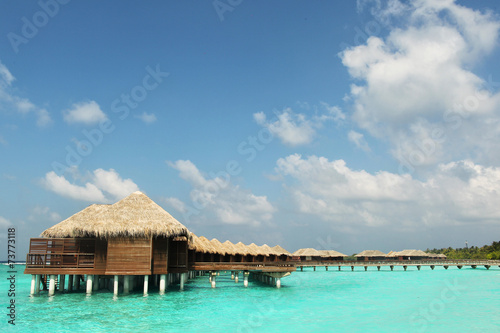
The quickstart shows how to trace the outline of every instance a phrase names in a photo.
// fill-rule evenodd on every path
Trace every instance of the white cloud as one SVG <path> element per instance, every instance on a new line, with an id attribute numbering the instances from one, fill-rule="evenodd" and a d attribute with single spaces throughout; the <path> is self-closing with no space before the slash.
<path id="1" fill-rule="evenodd" d="M 94 184 L 100 189 L 110 194 L 116 198 L 122 198 L 134 192 L 139 191 L 138 186 L 130 179 L 122 179 L 118 173 L 113 169 L 111 169 L 108 171 L 102 169 L 98 169 L 94 171 Z"/>
<path id="2" fill-rule="evenodd" d="M 12 224 L 8 219 L 7 219 L 1 216 L 0 217 L 0 226 L 2 229 L 3 230 L 8 227 L 13 225 Z"/>
<path id="3" fill-rule="evenodd" d="M 73 199 L 98 203 L 108 203 L 120 200 L 131 193 L 139 190 L 138 186 L 130 179 L 122 179 L 118 173 L 113 168 L 108 171 L 101 169 L 96 169 L 93 173 L 88 175 L 89 180 L 82 185 L 73 184 L 63 176 L 58 176 L 54 171 L 48 172 L 42 180 L 42 185 L 47 189 L 64 197 L 68 197 Z M 83 182 L 81 178 L 76 171 L 72 174 L 74 179 Z"/>
<path id="4" fill-rule="evenodd" d="M 385 22 L 398 21 L 398 26 L 388 26 L 393 29 L 386 38 L 370 37 L 365 44 L 345 50 L 340 55 L 351 76 L 358 81 L 350 87 L 354 110 L 352 118 L 357 124 L 375 137 L 386 139 L 393 145 L 393 154 L 397 157 L 403 156 L 407 160 L 417 153 L 422 157 L 418 162 L 414 157 L 413 165 L 426 165 L 463 158 L 468 152 L 484 161 L 500 161 L 500 154 L 491 152 L 500 151 L 500 131 L 498 127 L 500 120 L 500 94 L 493 92 L 486 81 L 470 71 L 476 63 L 491 52 L 497 44 L 500 26 L 500 22 L 491 14 L 478 12 L 459 5 L 452 1 L 427 1 L 421 0 L 404 5 L 397 1 L 391 1 L 384 7 L 378 1 L 372 12 Z M 421 146 L 427 146 L 431 152 L 425 152 Z"/>
<path id="5" fill-rule="evenodd" d="M 362 226 L 390 226 L 394 228 L 417 228 L 421 226 L 446 226 L 476 223 L 498 223 L 500 212 L 497 208 L 500 197 L 500 168 L 480 166 L 468 160 L 439 165 L 434 175 L 425 181 L 417 180 L 408 175 L 400 175 L 387 172 L 369 173 L 363 170 L 359 171 L 350 169 L 343 160 L 330 161 L 323 157 L 310 156 L 306 159 L 296 154 L 278 160 L 276 171 L 285 177 L 285 184 L 295 207 L 301 213 L 311 214 L 340 228 L 353 230 Z"/>
<path id="6" fill-rule="evenodd" d="M 10 110 L 12 109 L 19 113 L 24 115 L 29 113 L 33 113 L 37 116 L 37 121 L 36 123 L 38 127 L 45 127 L 51 124 L 52 120 L 49 113 L 46 109 L 37 107 L 37 106 L 27 99 L 17 96 L 11 92 L 11 86 L 15 78 L 10 72 L 5 65 L 0 62 L 0 109 Z"/>
<path id="7" fill-rule="evenodd" d="M 107 117 L 98 104 L 94 101 L 87 101 L 73 104 L 71 108 L 67 110 L 63 111 L 63 116 L 65 121 L 70 124 L 79 123 L 87 125 L 91 125 L 107 119 Z"/>
<path id="8" fill-rule="evenodd" d="M 351 130 L 348 134 L 348 138 L 350 142 L 355 143 L 356 147 L 364 151 L 369 152 L 370 148 L 364 137 L 364 135 L 353 130 Z"/>
<path id="9" fill-rule="evenodd" d="M 61 216 L 56 212 L 51 211 L 49 207 L 45 207 L 39 206 L 38 205 L 33 208 L 32 214 L 28 217 L 28 220 L 33 221 L 37 221 L 41 219 L 39 218 L 44 218 L 49 220 L 52 222 L 60 222 L 61 220 Z"/>
<path id="10" fill-rule="evenodd" d="M 179 171 L 180 177 L 188 182 L 193 188 L 190 193 L 191 203 L 185 203 L 176 198 L 171 198 L 165 199 L 169 204 L 183 214 L 186 219 L 192 219 L 192 213 L 207 216 L 213 215 L 214 219 L 209 222 L 215 224 L 247 224 L 256 226 L 264 222 L 270 221 L 275 211 L 274 207 L 269 203 L 266 196 L 256 196 L 248 190 L 242 189 L 238 185 L 233 185 L 230 181 L 230 176 L 207 179 L 192 162 L 180 160 L 175 162 L 168 162 L 168 165 Z"/>
<path id="11" fill-rule="evenodd" d="M 145 112 L 144 111 L 141 115 L 135 116 L 137 118 L 143 121 L 144 123 L 149 124 L 156 122 L 157 120 L 157 119 L 154 113 L 149 114 Z"/>
<path id="12" fill-rule="evenodd" d="M 294 113 L 291 108 L 286 108 L 280 113 L 276 113 L 276 120 L 267 120 L 266 115 L 262 112 L 254 113 L 253 116 L 257 124 L 268 129 L 272 134 L 280 139 L 282 143 L 291 146 L 296 146 L 308 144 L 312 142 L 316 134 L 317 129 L 322 127 L 323 123 L 328 120 L 339 121 L 345 119 L 345 116 L 339 108 L 335 106 L 330 106 L 326 103 L 322 103 L 322 107 L 326 109 L 328 113 L 317 116 L 309 117 L 307 115 L 300 113 Z"/>

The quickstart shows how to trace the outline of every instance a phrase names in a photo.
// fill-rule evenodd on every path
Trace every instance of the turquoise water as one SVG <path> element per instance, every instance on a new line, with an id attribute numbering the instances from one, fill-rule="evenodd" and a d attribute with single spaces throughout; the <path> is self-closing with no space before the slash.
<path id="1" fill-rule="evenodd" d="M 332 267 L 329 272 L 319 267 L 315 273 L 311 268 L 282 279 L 282 289 L 277 289 L 256 281 L 250 281 L 248 289 L 243 287 L 242 277 L 237 285 L 227 274 L 217 278 L 217 288 L 211 289 L 207 277 L 198 277 L 188 282 L 182 292 L 178 290 L 178 286 L 171 286 L 165 296 L 153 291 L 146 297 L 139 293 L 114 298 L 109 291 L 99 291 L 88 297 L 82 292 L 77 293 L 57 294 L 53 297 L 48 297 L 46 292 L 37 297 L 29 297 L 31 276 L 22 274 L 24 266 L 17 266 L 16 283 L 16 326 L 9 325 L 7 316 L 8 296 L 7 266 L 1 265 L 0 270 L 2 278 L 0 283 L 2 311 L 0 331 L 37 332 L 61 332 L 102 331 L 137 332 L 143 331 L 194 332 L 220 331 L 235 332 L 309 332 L 314 330 L 344 332 L 500 332 L 500 268 L 457 269 L 452 267 L 446 270 L 439 266 L 433 271 L 424 266 L 420 272 L 410 266 L 406 272 L 397 266 L 393 272 L 388 268 L 378 271 L 373 267 L 366 272 L 360 267 L 352 273 L 349 268 L 339 272 Z"/>

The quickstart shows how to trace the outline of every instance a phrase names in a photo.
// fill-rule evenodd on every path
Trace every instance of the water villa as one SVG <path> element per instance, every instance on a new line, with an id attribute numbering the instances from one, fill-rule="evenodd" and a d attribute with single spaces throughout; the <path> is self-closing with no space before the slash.
<path id="1" fill-rule="evenodd" d="M 243 273 L 244 285 L 248 287 L 248 278 L 252 273 L 257 280 L 281 287 L 281 278 L 296 270 L 290 255 L 285 249 L 266 246 L 235 244 L 228 241 L 222 243 L 216 239 L 209 240 L 202 236 L 198 237 L 143 193 L 136 192 L 112 205 L 92 205 L 42 232 L 41 237 L 31 239 L 24 274 L 32 274 L 31 294 L 38 293 L 41 285 L 52 296 L 56 290 L 79 290 L 80 281 L 86 283 L 86 292 L 90 295 L 94 289 L 111 288 L 116 296 L 121 289 L 125 294 L 138 287 L 148 293 L 150 282 L 157 286 L 160 293 L 164 293 L 168 284 L 179 282 L 181 290 L 188 279 L 200 274 L 209 274 L 211 286 L 215 287 L 217 272 L 224 271 L 232 271 L 237 283 L 239 273 Z"/>
<path id="2" fill-rule="evenodd" d="M 370 261 L 385 260 L 387 255 L 384 253 L 380 251 L 376 250 L 365 250 L 360 253 L 354 256 L 356 257 L 358 261 Z"/>

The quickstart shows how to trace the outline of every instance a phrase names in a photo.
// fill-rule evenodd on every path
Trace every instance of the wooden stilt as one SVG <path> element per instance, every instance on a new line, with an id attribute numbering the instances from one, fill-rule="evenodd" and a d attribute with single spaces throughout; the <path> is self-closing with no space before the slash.
<path id="1" fill-rule="evenodd" d="M 55 275 L 50 275 L 49 286 L 49 292 L 48 294 L 49 296 L 53 296 L 55 292 Z"/>
<path id="2" fill-rule="evenodd" d="M 123 292 L 124 294 L 128 294 L 130 291 L 130 277 L 131 276 L 127 275 L 125 277 L 124 275 L 123 288 Z"/>
<path id="3" fill-rule="evenodd" d="M 114 275 L 113 284 L 113 293 L 116 297 L 118 295 L 119 287 L 119 277 L 118 275 Z"/>
<path id="4" fill-rule="evenodd" d="M 148 293 L 149 275 L 148 277 L 148 275 L 144 275 L 144 295 L 147 295 Z"/>
<path id="5" fill-rule="evenodd" d="M 35 294 L 36 284 L 36 275 L 34 274 L 32 274 L 31 284 L 30 295 L 34 295 Z"/>
<path id="6" fill-rule="evenodd" d="M 94 275 L 88 274 L 87 276 L 86 293 L 87 295 L 91 295 L 92 293 L 93 276 Z"/>
<path id="7" fill-rule="evenodd" d="M 41 275 L 39 274 L 36 275 L 35 294 L 39 294 L 40 290 Z"/>
<path id="8" fill-rule="evenodd" d="M 166 276 L 167 275 L 164 274 L 160 275 L 159 289 L 159 293 L 162 294 L 166 293 L 165 292 L 166 286 Z"/>
<path id="9" fill-rule="evenodd" d="M 68 290 L 69 292 L 73 290 L 73 282 L 74 284 L 73 279 L 74 275 L 70 275 L 72 274 L 68 275 Z"/>

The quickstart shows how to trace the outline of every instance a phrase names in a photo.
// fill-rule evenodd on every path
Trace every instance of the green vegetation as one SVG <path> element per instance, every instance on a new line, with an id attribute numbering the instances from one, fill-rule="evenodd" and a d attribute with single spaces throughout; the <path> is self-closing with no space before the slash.
<path id="1" fill-rule="evenodd" d="M 460 248 L 454 249 L 450 247 L 449 248 L 435 249 L 428 249 L 424 252 L 434 253 L 438 254 L 441 253 L 446 255 L 448 259 L 487 259 L 500 260 L 500 242 L 494 242 L 490 245 L 486 245 L 480 248 L 476 246 L 472 246 L 469 248 Z"/>

